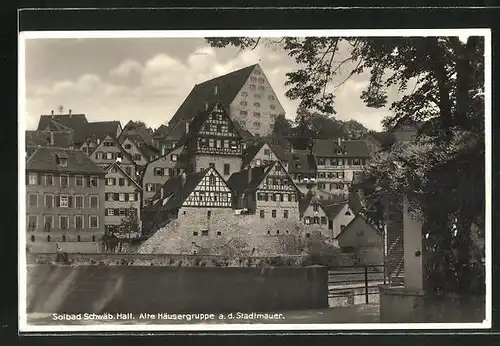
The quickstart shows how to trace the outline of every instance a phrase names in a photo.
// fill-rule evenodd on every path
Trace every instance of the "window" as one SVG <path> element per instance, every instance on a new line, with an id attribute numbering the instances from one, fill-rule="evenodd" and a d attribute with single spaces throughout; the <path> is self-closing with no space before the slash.
<path id="1" fill-rule="evenodd" d="M 78 229 L 83 229 L 83 216 L 81 215 L 75 215 L 75 228 Z"/>
<path id="2" fill-rule="evenodd" d="M 327 224 L 327 218 L 323 216 L 321 218 L 321 224 Z"/>
<path id="3" fill-rule="evenodd" d="M 98 215 L 91 215 L 89 218 L 89 227 L 92 228 L 98 228 L 99 226 L 99 219 Z"/>
<path id="4" fill-rule="evenodd" d="M 253 113 L 254 117 L 260 117 L 261 113 L 260 115 L 260 112 L 255 112 Z"/>
<path id="5" fill-rule="evenodd" d="M 87 153 L 88 150 L 87 147 L 83 147 L 82 150 L 84 153 Z"/>
<path id="6" fill-rule="evenodd" d="M 60 153 L 62 154 L 56 154 L 56 161 L 57 165 L 61 166 L 62 167 L 67 167 L 67 164 L 68 158 L 66 154 Z"/>
<path id="7" fill-rule="evenodd" d="M 107 208 L 106 211 L 106 215 L 109 216 L 114 216 L 114 209 L 112 208 Z"/>
<path id="8" fill-rule="evenodd" d="M 83 182 L 83 176 L 76 176 L 75 179 L 75 186 L 78 187 L 83 187 L 84 183 Z"/>
<path id="9" fill-rule="evenodd" d="M 273 104 L 271 104 L 270 107 L 271 110 L 275 110 L 276 106 Z"/>
<path id="10" fill-rule="evenodd" d="M 124 186 L 125 184 L 125 179 L 123 178 L 119 178 L 119 186 Z"/>
<path id="11" fill-rule="evenodd" d="M 360 231 L 356 233 L 358 237 L 359 236 L 364 236 L 364 231 Z"/>
<path id="12" fill-rule="evenodd" d="M 310 219 L 312 219 L 308 216 L 307 215 L 304 219 L 305 224 L 308 225 L 312 222 L 311 221 Z"/>
<path id="13" fill-rule="evenodd" d="M 265 218 L 265 211 L 264 210 L 260 210 L 260 218 Z"/>
<path id="14" fill-rule="evenodd" d="M 46 194 L 44 197 L 44 202 L 45 208 L 53 208 L 54 203 L 53 202 L 54 196 L 51 194 Z"/>
<path id="15" fill-rule="evenodd" d="M 320 207 L 316 204 L 314 205 L 313 206 L 313 210 L 314 212 L 318 212 L 319 208 Z"/>
<path id="16" fill-rule="evenodd" d="M 198 236 L 198 231 L 193 231 L 193 236 Z"/>
<path id="17" fill-rule="evenodd" d="M 250 89 L 256 89 L 256 85 L 252 84 L 249 85 Z"/>
<path id="18" fill-rule="evenodd" d="M 132 168 L 130 167 L 125 167 L 125 172 L 126 170 L 127 175 L 130 175 L 128 176 L 132 175 Z"/>
<path id="19" fill-rule="evenodd" d="M 129 193 L 129 201 L 135 201 L 135 194 L 133 193 Z"/>
<path id="20" fill-rule="evenodd" d="M 111 186 L 115 185 L 116 181 L 116 179 L 114 178 L 107 178 L 105 183 L 107 186 Z"/>
<path id="21" fill-rule="evenodd" d="M 38 185 L 38 175 L 35 173 L 29 173 L 28 178 L 28 184 L 31 185 Z"/>
<path id="22" fill-rule="evenodd" d="M 53 186 L 53 174 L 46 174 L 45 177 L 45 185 L 49 186 Z"/>
<path id="23" fill-rule="evenodd" d="M 248 93 L 244 91 L 242 93 L 241 91 L 241 96 L 245 97 L 248 96 Z"/>
<path id="24" fill-rule="evenodd" d="M 176 154 L 172 154 L 171 156 L 171 160 L 175 162 L 176 160 L 177 162 L 178 156 L 177 154 Z"/>
<path id="25" fill-rule="evenodd" d="M 345 225 L 341 225 L 340 229 L 341 228 L 342 231 L 346 226 Z"/>
<path id="26" fill-rule="evenodd" d="M 247 102 L 246 101 L 242 101 L 241 100 L 240 105 L 245 106 L 247 106 Z"/>
<path id="27" fill-rule="evenodd" d="M 147 183 L 146 186 L 146 191 L 149 192 L 153 192 L 154 190 L 154 184 L 151 183 Z"/>
<path id="28" fill-rule="evenodd" d="M 261 91 L 262 91 L 266 88 L 264 86 L 260 86 L 257 88 Z"/>
<path id="29" fill-rule="evenodd" d="M 240 113 L 240 115 L 245 115 L 245 116 L 249 113 L 247 111 L 243 110 L 241 110 Z"/>
<path id="30" fill-rule="evenodd" d="M 29 206 L 33 207 L 37 207 L 38 205 L 38 195 L 36 194 L 29 194 Z"/>
<path id="31" fill-rule="evenodd" d="M 119 193 L 119 200 L 120 202 L 124 202 L 125 200 L 125 193 Z"/>
<path id="32" fill-rule="evenodd" d="M 90 208 L 92 208 L 97 209 L 99 206 L 99 196 L 90 196 Z"/>
<path id="33" fill-rule="evenodd" d="M 69 185 L 69 177 L 67 175 L 63 174 L 61 176 L 61 186 L 64 187 L 68 187 Z"/>
<path id="34" fill-rule="evenodd" d="M 260 107 L 260 103 L 256 102 L 254 104 L 255 107 Z"/>
<path id="35" fill-rule="evenodd" d="M 52 230 L 54 224 L 54 220 L 53 215 L 45 215 L 44 218 L 44 231 L 49 232 Z"/>
<path id="36" fill-rule="evenodd" d="M 69 207 L 69 199 L 68 195 L 60 195 L 59 198 L 59 206 L 65 208 Z"/>
<path id="37" fill-rule="evenodd" d="M 131 144 L 125 144 L 124 148 L 125 146 L 125 149 L 131 149 L 132 148 Z"/>
<path id="38" fill-rule="evenodd" d="M 208 230 L 202 230 L 202 234 L 200 235 L 204 236 L 208 236 Z"/>
<path id="39" fill-rule="evenodd" d="M 82 195 L 78 195 L 76 196 L 75 197 L 75 208 L 82 208 L 84 207 L 83 202 L 84 204 L 84 199 Z"/>
<path id="40" fill-rule="evenodd" d="M 209 177 L 209 185 L 216 185 L 216 179 L 215 175 L 211 174 Z"/>
<path id="41" fill-rule="evenodd" d="M 288 210 L 284 210 L 283 218 L 284 216 L 284 218 L 288 218 Z"/>
<path id="42" fill-rule="evenodd" d="M 221 231 L 217 231 L 217 236 L 221 236 L 222 234 L 222 232 Z"/>
<path id="43" fill-rule="evenodd" d="M 230 173 L 230 164 L 224 164 L 224 175 L 229 175 Z"/>
<path id="44" fill-rule="evenodd" d="M 318 161 L 318 165 L 325 165 L 325 159 L 323 158 L 319 158 Z"/>
<path id="45" fill-rule="evenodd" d="M 68 216 L 63 216 L 61 215 L 59 219 L 60 228 L 61 230 L 65 230 L 69 228 Z"/>
<path id="46" fill-rule="evenodd" d="M 207 212 L 207 219 L 210 219 L 211 215 L 211 211 L 209 209 Z"/>
<path id="47" fill-rule="evenodd" d="M 306 238 L 309 238 L 310 237 L 310 233 L 306 233 Z"/>
<path id="48" fill-rule="evenodd" d="M 345 213 L 345 215 L 350 216 L 351 214 L 351 213 L 348 209 Z"/>
<path id="49" fill-rule="evenodd" d="M 37 227 L 37 215 L 29 215 L 28 218 L 28 230 L 31 231 L 35 231 L 35 230 Z"/>
<path id="50" fill-rule="evenodd" d="M 250 79 L 252 82 L 256 82 L 257 80 L 257 78 L 255 77 L 250 77 Z"/>
<path id="51" fill-rule="evenodd" d="M 254 124 L 254 127 L 258 127 L 256 128 L 260 127 L 260 123 L 258 122 L 254 122 L 253 126 Z"/>
<path id="52" fill-rule="evenodd" d="M 276 218 L 276 210 L 272 210 L 272 218 Z"/>
<path id="53" fill-rule="evenodd" d="M 89 182 L 89 187 L 98 187 L 98 177 L 94 176 L 92 177 L 90 177 Z"/>

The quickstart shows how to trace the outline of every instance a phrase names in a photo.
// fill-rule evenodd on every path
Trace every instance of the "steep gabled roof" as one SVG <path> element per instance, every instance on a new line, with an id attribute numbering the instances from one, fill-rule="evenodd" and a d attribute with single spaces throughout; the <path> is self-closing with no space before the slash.
<path id="1" fill-rule="evenodd" d="M 306 194 L 306 196 L 300 200 L 299 205 L 299 209 L 300 215 L 303 215 L 310 205 L 319 205 L 324 212 L 328 215 L 323 204 L 320 199 L 315 196 L 311 194 Z"/>
<path id="2" fill-rule="evenodd" d="M 119 148 L 124 157 L 126 157 L 134 166 L 136 165 L 131 154 L 126 151 L 122 146 L 118 140 L 114 135 L 110 133 L 106 133 L 102 138 L 102 140 L 100 144 L 93 148 L 94 150 L 88 155 L 92 155 L 96 150 L 102 146 L 103 146 L 104 140 L 104 139 L 108 138 L 115 143 L 117 148 Z"/>
<path id="3" fill-rule="evenodd" d="M 38 147 L 31 157 L 26 162 L 26 171 L 41 171 L 64 172 L 78 173 L 99 174 L 104 174 L 104 170 L 91 160 L 86 154 L 79 150 L 49 147 Z M 57 156 L 58 156 L 67 158 L 67 167 L 62 167 L 57 164 Z"/>
<path id="4" fill-rule="evenodd" d="M 168 199 L 164 206 L 160 206 L 160 210 L 169 210 L 179 208 L 207 174 L 212 173 L 217 174 L 222 181 L 224 180 L 213 166 L 202 171 L 185 175 L 185 183 L 182 185 L 182 175 L 169 178 L 162 187 L 163 193 L 163 197 Z M 154 195 L 153 200 L 160 199 L 159 203 L 164 203 L 160 198 L 161 190 Z"/>
<path id="5" fill-rule="evenodd" d="M 313 144 L 312 153 L 317 157 L 347 157 L 368 158 L 370 154 L 367 144 L 365 140 L 342 140 L 339 147 L 338 140 L 328 139 L 314 139 Z M 338 149 L 343 153 L 337 153 Z"/>
<path id="6" fill-rule="evenodd" d="M 45 129 L 49 124 L 51 120 L 54 120 L 66 127 L 76 130 L 80 128 L 85 124 L 88 123 L 87 119 L 85 114 L 56 114 L 52 115 L 41 115 L 39 121 L 37 130 L 41 131 Z"/>
<path id="7" fill-rule="evenodd" d="M 370 223 L 363 215 L 359 214 L 357 214 L 341 231 L 336 237 L 335 239 L 339 239 L 342 235 L 346 234 L 353 226 L 354 225 L 354 221 L 358 219 L 361 219 L 380 236 L 382 236 L 381 231 L 379 230 Z"/>
<path id="8" fill-rule="evenodd" d="M 168 133 L 169 129 L 169 127 L 165 125 L 162 124 L 154 131 L 153 136 L 155 138 L 162 138 Z"/>
<path id="9" fill-rule="evenodd" d="M 25 131 L 25 140 L 26 146 L 50 146 L 62 148 L 68 148 L 73 145 L 72 134 L 71 132 L 53 132 L 52 137 L 53 135 L 54 143 L 53 145 L 50 144 L 51 138 L 51 132 L 35 131 Z"/>
<path id="10" fill-rule="evenodd" d="M 174 124 L 183 119 L 189 119 L 195 116 L 200 110 L 204 109 L 205 102 L 212 103 L 219 100 L 226 109 L 232 102 L 247 80 L 256 65 L 256 64 L 244 68 L 204 82 L 200 84 L 195 85 L 187 97 L 173 116 L 169 122 L 169 124 Z M 214 93 L 215 86 L 217 86 L 217 94 Z"/>
<path id="11" fill-rule="evenodd" d="M 273 166 L 274 166 L 275 162 L 272 162 L 266 165 L 255 167 L 236 172 L 231 175 L 227 182 L 228 185 L 232 191 L 238 194 L 248 191 L 255 190 L 259 186 Z"/>
<path id="12" fill-rule="evenodd" d="M 324 210 L 330 219 L 335 219 L 340 212 L 348 203 L 347 201 L 344 202 L 331 204 L 329 205 L 324 205 Z"/>
<path id="13" fill-rule="evenodd" d="M 370 154 L 368 146 L 365 140 L 348 140 L 343 142 L 345 146 L 346 154 L 346 155 L 350 157 L 365 158 L 369 158 Z"/>
<path id="14" fill-rule="evenodd" d="M 251 162 L 264 145 L 266 143 L 259 143 L 246 148 L 243 153 L 242 163 L 242 167 L 246 167 L 247 165 L 251 163 Z"/>
<path id="15" fill-rule="evenodd" d="M 152 145 L 154 140 L 152 134 L 149 129 L 143 126 L 139 126 L 138 124 L 133 121 L 129 121 L 125 126 L 120 134 L 118 138 L 122 143 L 125 137 L 133 137 L 148 145 Z"/>
<path id="16" fill-rule="evenodd" d="M 129 175 L 126 172 L 121 166 L 118 162 L 115 161 L 104 169 L 105 172 L 109 172 L 109 170 L 113 167 L 117 167 L 127 178 L 128 179 L 134 183 L 134 185 L 141 190 L 142 190 L 142 187 Z"/>

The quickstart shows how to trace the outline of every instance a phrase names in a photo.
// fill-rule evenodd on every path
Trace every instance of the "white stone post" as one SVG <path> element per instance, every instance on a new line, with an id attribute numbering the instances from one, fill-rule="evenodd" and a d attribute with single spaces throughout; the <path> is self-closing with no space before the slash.
<path id="1" fill-rule="evenodd" d="M 422 256 L 423 258 L 422 226 L 421 222 L 412 218 L 408 210 L 409 206 L 408 198 L 404 195 L 403 200 L 403 227 L 404 249 L 404 283 L 405 291 L 414 292 L 423 292 L 424 270 Z"/>

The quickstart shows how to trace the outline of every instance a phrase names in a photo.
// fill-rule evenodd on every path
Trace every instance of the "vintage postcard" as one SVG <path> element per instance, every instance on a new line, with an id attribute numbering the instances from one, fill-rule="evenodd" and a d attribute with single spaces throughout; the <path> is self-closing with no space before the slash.
<path id="1" fill-rule="evenodd" d="M 310 330 L 333 331 L 375 329 L 482 329 L 491 327 L 491 31 L 483 29 L 448 30 L 123 31 L 19 32 L 19 176 L 19 239 L 19 319 L 21 332 Z"/>

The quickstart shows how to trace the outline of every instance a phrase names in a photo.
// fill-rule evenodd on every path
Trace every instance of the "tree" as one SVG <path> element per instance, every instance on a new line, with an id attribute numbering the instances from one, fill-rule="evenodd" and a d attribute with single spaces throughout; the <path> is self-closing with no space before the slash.
<path id="1" fill-rule="evenodd" d="M 292 126 L 292 124 L 290 120 L 286 119 L 285 115 L 283 114 L 279 114 L 276 119 L 274 123 L 273 130 L 273 135 L 281 137 L 285 137 L 290 135 L 290 130 Z"/>
<path id="2" fill-rule="evenodd" d="M 392 145 L 390 151 L 384 153 L 372 161 L 366 172 L 367 179 L 372 181 L 373 199 L 378 203 L 391 196 L 408 195 L 424 222 L 424 231 L 428 290 L 436 292 L 445 291 L 466 292 L 476 283 L 483 281 L 471 254 L 470 228 L 473 223 L 478 223 L 484 213 L 485 194 L 484 185 L 484 38 L 470 35 L 465 42 L 451 37 L 358 37 L 354 38 L 332 37 L 308 37 L 304 38 L 286 37 L 279 40 L 255 38 L 212 38 L 206 40 L 214 47 L 236 46 L 242 49 L 252 48 L 261 43 L 278 45 L 297 62 L 297 70 L 287 73 L 287 98 L 300 100 L 300 107 L 335 115 L 334 97 L 335 89 L 354 75 L 369 72 L 369 83 L 359 96 L 368 107 L 379 108 L 388 105 L 389 90 L 397 90 L 400 96 L 389 105 L 393 115 L 384 120 L 384 126 L 389 129 L 398 124 L 425 121 L 420 138 L 414 143 Z M 332 86 L 334 77 L 344 73 L 341 83 Z M 339 56 L 340 47 L 349 49 L 347 56 Z M 349 73 L 341 72 L 347 66 Z"/>
<path id="3" fill-rule="evenodd" d="M 126 217 L 122 219 L 122 222 L 120 226 L 120 233 L 122 236 L 127 235 L 129 239 L 130 237 L 131 239 L 131 234 L 139 235 L 141 230 L 140 220 L 139 220 L 136 207 L 130 206 L 127 213 Z"/>
<path id="4" fill-rule="evenodd" d="M 62 105 L 60 105 L 57 107 L 60 114 L 62 114 L 64 110 L 64 106 Z"/>

